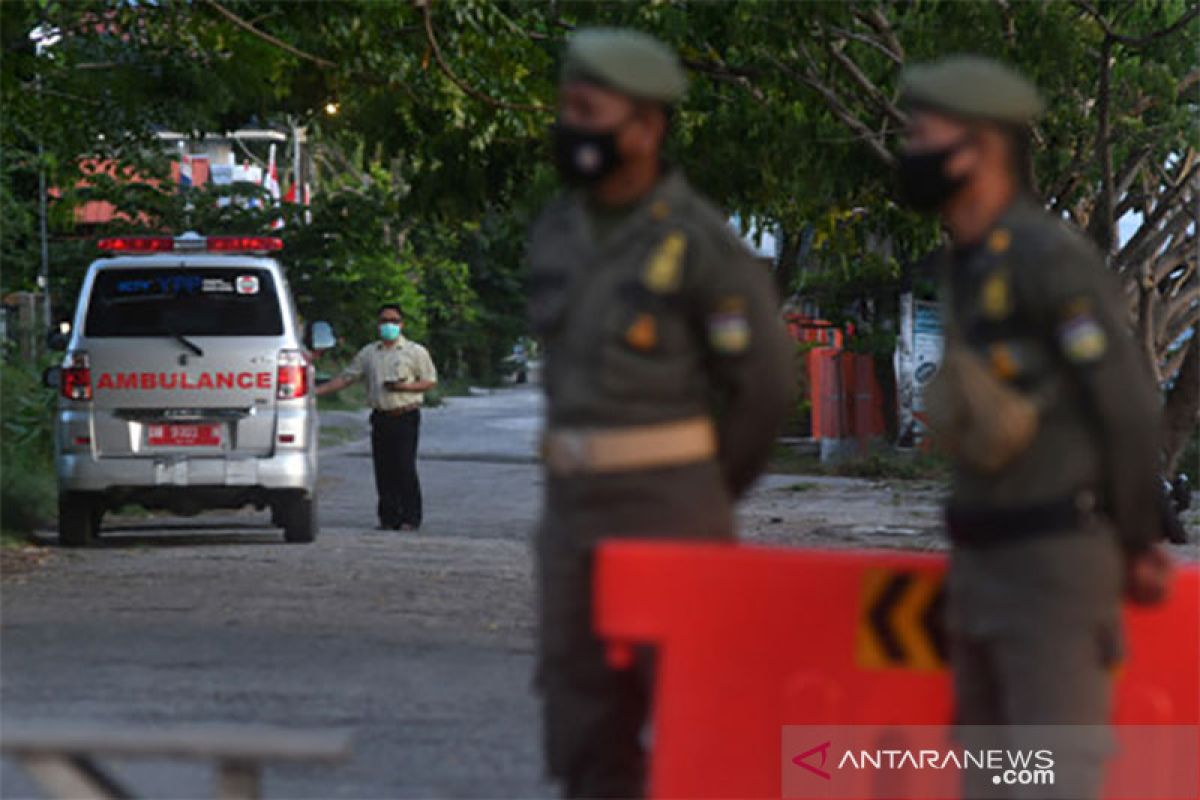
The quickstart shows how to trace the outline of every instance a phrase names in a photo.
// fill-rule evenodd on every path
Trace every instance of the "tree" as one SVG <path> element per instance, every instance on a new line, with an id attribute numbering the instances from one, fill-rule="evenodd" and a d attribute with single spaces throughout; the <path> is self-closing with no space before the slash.
<path id="1" fill-rule="evenodd" d="M 289 224 L 286 234 L 303 253 L 297 285 L 320 286 L 323 300 L 365 279 L 444 287 L 454 298 L 431 318 L 473 370 L 482 371 L 521 330 L 521 247 L 524 225 L 555 187 L 544 146 L 561 50 L 573 29 L 592 24 L 628 25 L 654 33 L 679 50 L 693 83 L 673 125 L 672 159 L 682 164 L 694 182 L 749 226 L 779 231 L 784 247 L 776 275 L 782 289 L 819 294 L 829 315 L 854 319 L 879 350 L 886 350 L 891 307 L 904 268 L 937 243 L 938 229 L 892 202 L 890 170 L 906 115 L 897 105 L 897 82 L 903 65 L 951 52 L 978 51 L 1013 62 L 1040 84 L 1050 108 L 1035 130 L 1040 187 L 1049 207 L 1085 228 L 1102 245 L 1129 292 L 1132 323 L 1167 392 L 1168 454 L 1174 459 L 1200 410 L 1200 284 L 1196 260 L 1199 73 L 1192 44 L 1200 33 L 1196 8 L 1181 0 L 1154 2 L 965 3 L 856 1 L 842 3 L 740 2 L 609 3 L 416 0 L 390 3 L 352 0 L 299 4 L 282 0 L 169 1 L 157 4 L 4 3 L 4 157 L 0 197 L 15 222 L 4 230 L 6 260 L 32 265 L 30 187 L 38 165 L 51 169 L 57 186 L 75 185 L 69 172 L 80 153 L 99 152 L 134 161 L 153 122 L 199 131 L 295 117 L 307 123 L 329 194 L 315 210 L 312 236 Z M 26 32 L 41 22 L 64 32 L 51 60 L 35 58 Z M 473 322 L 450 318 L 467 309 L 457 276 L 465 263 Z M 451 281 L 425 280 L 430 264 L 445 264 Z M 387 221 L 348 231 L 368 214 Z M 319 111 L 330 100 L 340 109 L 332 118 Z M 38 139 L 49 145 L 43 160 L 35 156 Z M 210 224 L 249 224 L 244 218 Z"/>
<path id="2" fill-rule="evenodd" d="M 894 162 L 892 135 L 905 120 L 896 103 L 896 76 L 903 64 L 957 51 L 982 51 L 1018 64 L 1041 86 L 1050 109 L 1033 132 L 1040 146 L 1037 159 L 1044 199 L 1051 210 L 1066 215 L 1095 239 L 1126 287 L 1134 331 L 1160 383 L 1170 385 L 1166 401 L 1168 466 L 1173 466 L 1200 414 L 1200 328 L 1200 277 L 1197 273 L 1197 224 L 1200 220 L 1200 138 L 1195 118 L 1200 80 L 1194 44 L 1200 34 L 1200 8 L 1184 2 L 1093 4 L 1084 0 L 1071 4 L 1027 4 L 989 3 L 930 5 L 848 3 L 812 17 L 795 47 L 778 66 L 821 98 L 828 109 L 882 166 Z M 1117 235 L 1120 221 L 1136 217 L 1136 230 L 1122 242 Z"/>

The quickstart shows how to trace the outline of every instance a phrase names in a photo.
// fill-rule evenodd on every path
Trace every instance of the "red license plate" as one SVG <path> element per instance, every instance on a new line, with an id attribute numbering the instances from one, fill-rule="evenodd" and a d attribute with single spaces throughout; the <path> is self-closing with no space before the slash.
<path id="1" fill-rule="evenodd" d="M 153 446 L 214 447 L 219 447 L 221 443 L 220 424 L 168 424 L 166 425 L 150 425 L 148 431 L 148 445 Z"/>

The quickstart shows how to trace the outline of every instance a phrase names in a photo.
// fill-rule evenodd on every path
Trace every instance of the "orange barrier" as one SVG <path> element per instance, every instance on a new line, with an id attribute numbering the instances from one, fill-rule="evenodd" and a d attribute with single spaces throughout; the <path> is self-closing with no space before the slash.
<path id="1" fill-rule="evenodd" d="M 882 405 L 882 392 L 874 373 L 874 360 L 872 356 L 823 347 L 811 350 L 806 355 L 812 410 L 812 436 L 816 439 L 857 439 L 861 450 L 865 451 L 868 441 L 885 433 Z"/>
<path id="2" fill-rule="evenodd" d="M 760 798 L 780 796 L 782 725 L 945 724 L 951 717 L 951 695 L 938 619 L 945 557 L 933 555 L 790 550 L 734 545 L 619 540 L 601 545 L 596 562 L 595 627 L 609 642 L 609 658 L 616 665 L 630 662 L 632 645 L 652 644 L 658 653 L 650 797 Z M 1117 693 L 1118 724 L 1200 725 L 1200 569 L 1180 569 L 1170 603 L 1155 610 L 1127 610 L 1126 619 L 1131 659 L 1122 667 Z"/>

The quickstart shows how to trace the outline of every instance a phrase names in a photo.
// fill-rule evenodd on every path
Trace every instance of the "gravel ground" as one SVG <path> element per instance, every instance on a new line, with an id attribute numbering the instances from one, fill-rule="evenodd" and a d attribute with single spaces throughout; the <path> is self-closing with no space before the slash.
<path id="1" fill-rule="evenodd" d="M 364 413 L 325 412 L 323 423 L 351 431 L 321 455 L 321 538 L 312 546 L 285 546 L 263 512 L 210 514 L 188 519 L 140 516 L 105 519 L 104 546 L 83 552 L 48 548 L 5 552 L 0 648 L 0 702 L 5 723 L 30 720 L 163 724 L 244 722 L 350 730 L 355 740 L 352 760 L 341 767 L 279 766 L 266 771 L 265 794 L 278 798 L 551 797 L 554 791 L 540 776 L 538 708 L 529 687 L 532 668 L 533 622 L 529 538 L 538 508 L 542 483 L 532 456 L 540 402 L 531 388 L 457 399 L 424 414 L 421 471 L 427 506 L 426 524 L 419 533 L 376 532 L 369 447 Z M 938 484 L 801 476 L 768 476 L 741 510 L 743 536 L 757 544 L 938 550 Z M 212 791 L 208 768 L 188 763 L 133 762 L 118 764 L 118 771 L 144 796 L 189 799 Z M 0 797 L 31 797 L 31 784 L 10 762 L 0 762 Z M 1195 559 L 1196 547 L 1176 551 Z"/>

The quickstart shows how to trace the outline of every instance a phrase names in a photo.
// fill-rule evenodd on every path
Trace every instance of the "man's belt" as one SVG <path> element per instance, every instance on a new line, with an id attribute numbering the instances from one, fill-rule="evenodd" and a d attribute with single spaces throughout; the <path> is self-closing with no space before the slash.
<path id="1" fill-rule="evenodd" d="M 717 436 L 712 421 L 705 416 L 680 421 L 651 425 L 604 429 L 562 429 L 549 431 L 543 436 L 541 449 L 543 458 L 550 472 L 556 475 L 623 472 L 682 465 L 700 462 L 713 458 L 717 452 Z"/>
<path id="2" fill-rule="evenodd" d="M 419 409 L 422 404 L 416 403 L 392 409 L 375 409 L 373 413 L 384 416 L 402 416 L 406 414 Z"/>
<path id="3" fill-rule="evenodd" d="M 1026 540 L 1040 535 L 1081 528 L 1101 510 L 1094 491 L 1084 490 L 1072 495 L 1037 504 L 1013 507 L 949 507 L 945 514 L 950 541 L 957 545 L 969 547 L 983 547 Z"/>

